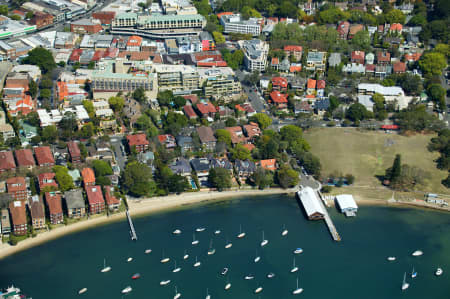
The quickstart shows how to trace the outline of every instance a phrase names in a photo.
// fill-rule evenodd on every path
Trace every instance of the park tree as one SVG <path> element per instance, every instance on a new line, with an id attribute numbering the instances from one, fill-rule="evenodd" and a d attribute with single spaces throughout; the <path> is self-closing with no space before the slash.
<path id="1" fill-rule="evenodd" d="M 296 155 L 299 160 L 300 164 L 303 166 L 307 173 L 313 175 L 314 177 L 318 177 L 320 176 L 321 168 L 321 164 L 319 158 L 313 155 L 312 153 L 304 151 L 305 152 L 300 152 Z"/>
<path id="2" fill-rule="evenodd" d="M 212 187 L 217 188 L 218 191 L 223 191 L 223 190 L 231 187 L 231 177 L 230 173 L 227 169 L 223 168 L 213 168 L 209 170 L 208 181 L 210 183 Z"/>
<path id="3" fill-rule="evenodd" d="M 152 171 L 147 165 L 134 161 L 129 163 L 128 163 L 125 169 L 123 177 L 123 184 L 126 190 L 131 194 L 138 197 L 145 196 L 151 196 L 155 194 L 157 188 L 155 183 L 152 178 Z"/>
<path id="4" fill-rule="evenodd" d="M 53 171 L 55 172 L 55 176 L 56 180 L 58 183 L 60 191 L 63 192 L 74 188 L 73 178 L 69 175 L 68 170 L 66 167 L 58 165 L 57 165 L 53 167 Z"/>
<path id="5" fill-rule="evenodd" d="M 401 160 L 401 155 L 399 154 L 398 153 L 395 157 L 392 167 L 390 170 L 389 174 L 389 178 L 390 182 L 394 183 L 396 180 L 400 178 L 401 174 L 401 167 L 402 169 Z"/>
<path id="6" fill-rule="evenodd" d="M 430 96 L 431 100 L 437 103 L 438 103 L 443 100 L 445 101 L 446 90 L 439 84 L 432 84 L 428 86 L 427 91 L 428 95 Z"/>
<path id="7" fill-rule="evenodd" d="M 95 160 L 92 162 L 92 166 L 94 170 L 96 177 L 111 175 L 113 174 L 113 171 L 109 163 L 103 160 Z"/>
<path id="8" fill-rule="evenodd" d="M 144 103 L 146 101 L 147 97 L 145 94 L 145 90 L 141 87 L 138 87 L 132 94 L 133 99 L 134 99 L 140 103 Z"/>
<path id="9" fill-rule="evenodd" d="M 260 167 L 258 167 L 251 177 L 252 180 L 259 189 L 264 189 L 271 186 L 274 182 L 274 180 L 273 173 L 270 171 Z"/>
<path id="10" fill-rule="evenodd" d="M 38 47 L 28 52 L 28 56 L 21 61 L 25 64 L 30 64 L 37 65 L 41 70 L 44 74 L 52 71 L 56 66 L 52 53 L 48 50 L 44 48 L 40 47 Z"/>
<path id="11" fill-rule="evenodd" d="M 271 125 L 272 124 L 272 120 L 267 114 L 261 113 L 257 113 L 252 116 L 251 116 L 250 120 L 255 122 L 259 125 L 261 129 L 265 129 Z"/>
<path id="12" fill-rule="evenodd" d="M 281 187 L 284 188 L 290 188 L 296 186 L 299 182 L 299 174 L 294 170 L 287 164 L 284 164 L 281 168 L 277 170 L 276 174 L 277 180 Z"/>
<path id="13" fill-rule="evenodd" d="M 34 80 L 30 80 L 28 85 L 29 89 L 28 91 L 30 95 L 33 99 L 37 96 L 38 91 L 38 87 L 35 81 Z"/>
<path id="14" fill-rule="evenodd" d="M 225 39 L 225 38 L 222 33 L 218 32 L 219 31 L 216 31 L 212 32 L 212 33 L 215 43 L 219 45 L 220 44 L 224 44 L 226 40 Z"/>
<path id="15" fill-rule="evenodd" d="M 123 97 L 119 96 L 113 96 L 108 99 L 108 102 L 111 107 L 114 111 L 114 112 L 118 112 L 122 111 L 123 107 L 124 107 L 125 101 Z"/>
<path id="16" fill-rule="evenodd" d="M 360 121 L 367 117 L 367 111 L 364 105 L 363 105 L 359 103 L 355 103 L 351 105 L 346 112 L 346 117 L 351 120 L 354 121 Z"/>
<path id="17" fill-rule="evenodd" d="M 444 55 L 438 52 L 430 52 L 422 55 L 421 59 L 419 61 L 419 65 L 422 70 L 426 76 L 430 77 L 434 76 L 438 76 L 442 75 L 442 71 L 446 66 L 446 59 Z"/>
<path id="18" fill-rule="evenodd" d="M 50 143 L 54 143 L 56 140 L 58 136 L 58 132 L 56 126 L 52 125 L 48 126 L 46 126 L 46 127 L 42 129 L 41 136 L 42 141 Z"/>
<path id="19" fill-rule="evenodd" d="M 290 145 L 291 144 L 296 141 L 300 138 L 302 138 L 303 132 L 301 128 L 295 125 L 285 125 L 287 126 L 283 126 L 280 130 L 280 134 L 283 140 L 288 141 Z"/>
<path id="20" fill-rule="evenodd" d="M 217 129 L 215 133 L 217 140 L 217 142 L 222 142 L 226 144 L 227 146 L 231 147 L 231 134 L 228 130 L 222 129 Z"/>

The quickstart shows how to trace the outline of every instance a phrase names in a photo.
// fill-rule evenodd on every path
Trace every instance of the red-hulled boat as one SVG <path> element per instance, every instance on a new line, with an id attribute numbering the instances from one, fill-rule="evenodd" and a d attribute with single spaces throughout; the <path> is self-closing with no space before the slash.
<path id="1" fill-rule="evenodd" d="M 137 273 L 133 275 L 132 278 L 133 279 L 137 279 L 141 277 L 142 276 L 138 273 Z"/>

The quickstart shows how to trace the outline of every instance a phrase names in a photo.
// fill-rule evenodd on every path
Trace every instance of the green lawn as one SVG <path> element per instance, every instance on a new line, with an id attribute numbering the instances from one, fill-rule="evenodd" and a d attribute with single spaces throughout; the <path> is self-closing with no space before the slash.
<path id="1" fill-rule="evenodd" d="M 312 152 L 320 158 L 322 165 L 322 174 L 326 175 L 338 171 L 343 174 L 352 173 L 355 177 L 355 188 L 378 187 L 382 185 L 375 176 L 384 174 L 386 168 L 392 166 L 394 158 L 397 153 L 402 155 L 402 163 L 416 166 L 429 172 L 431 177 L 424 186 L 420 188 L 421 191 L 439 193 L 450 193 L 440 182 L 447 176 L 446 172 L 437 169 L 434 160 L 438 157 L 438 153 L 428 151 L 427 146 L 433 135 L 418 135 L 407 137 L 395 134 L 389 134 L 379 131 L 361 131 L 351 128 L 316 128 L 305 132 L 304 136 L 311 146 Z M 384 193 L 389 193 L 387 189 Z"/>

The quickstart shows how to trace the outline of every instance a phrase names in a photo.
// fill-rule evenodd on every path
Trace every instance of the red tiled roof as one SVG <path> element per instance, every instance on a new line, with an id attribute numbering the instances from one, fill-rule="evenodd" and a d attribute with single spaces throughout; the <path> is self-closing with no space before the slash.
<path id="1" fill-rule="evenodd" d="M 49 146 L 44 146 L 40 147 L 37 147 L 34 149 L 37 162 L 38 165 L 49 164 L 53 164 L 55 163 L 53 155 Z"/>
<path id="2" fill-rule="evenodd" d="M 82 56 L 83 50 L 81 49 L 74 49 L 71 54 L 69 58 L 69 61 L 75 62 L 79 62 L 80 58 L 81 54 Z"/>
<path id="3" fill-rule="evenodd" d="M 277 57 L 273 57 L 271 61 L 271 65 L 278 65 L 279 63 L 279 59 Z"/>
<path id="4" fill-rule="evenodd" d="M 26 181 L 24 177 L 13 177 L 6 180 L 7 189 L 8 193 L 14 192 L 27 190 Z"/>
<path id="5" fill-rule="evenodd" d="M 389 30 L 392 31 L 402 31 L 403 27 L 402 24 L 396 23 L 395 23 L 391 25 Z"/>
<path id="6" fill-rule="evenodd" d="M 240 111 L 245 112 L 245 110 L 240 104 L 236 104 L 235 107 L 236 110 Z"/>
<path id="7" fill-rule="evenodd" d="M 248 113 L 252 113 L 256 112 L 253 107 L 252 107 L 250 103 L 244 103 L 243 105 L 242 103 L 242 108 Z"/>
<path id="8" fill-rule="evenodd" d="M 233 127 L 226 127 L 225 130 L 226 130 L 230 133 L 231 137 L 231 140 L 233 144 L 238 144 L 236 143 L 244 142 L 246 138 L 245 137 L 243 134 L 242 129 L 240 126 L 237 126 Z"/>
<path id="9" fill-rule="evenodd" d="M 365 52 L 363 51 L 352 51 L 351 55 L 351 59 L 354 60 L 361 60 L 362 58 L 363 62 L 365 57 Z"/>
<path id="10" fill-rule="evenodd" d="M 273 102 L 278 104 L 287 103 L 288 103 L 288 101 L 286 97 L 286 95 L 282 94 L 278 91 L 273 91 L 270 93 L 270 97 Z"/>
<path id="11" fill-rule="evenodd" d="M 410 54 L 409 53 L 404 55 L 405 56 L 405 60 L 408 61 L 418 61 L 420 58 L 422 54 L 417 52 L 418 53 L 414 53 Z"/>
<path id="12" fill-rule="evenodd" d="M 302 68 L 301 64 L 291 64 L 290 69 L 289 67 L 289 72 L 293 73 L 295 72 L 299 72 L 303 69 Z"/>
<path id="13" fill-rule="evenodd" d="M 73 142 L 75 141 L 71 141 L 67 143 L 68 150 L 71 157 L 79 157 L 81 154 L 78 144 L 79 143 Z"/>
<path id="14" fill-rule="evenodd" d="M 315 97 L 315 95 L 313 94 L 309 94 L 311 95 L 306 95 L 305 98 L 312 99 L 316 98 Z"/>
<path id="15" fill-rule="evenodd" d="M 126 137 L 129 145 L 130 147 L 135 146 L 145 145 L 149 145 L 149 141 L 147 139 L 145 134 L 141 133 L 142 134 L 129 135 Z"/>
<path id="16" fill-rule="evenodd" d="M 260 164 L 261 167 L 267 170 L 275 171 L 276 169 L 276 159 L 268 159 L 266 160 L 261 160 L 259 164 Z"/>
<path id="17" fill-rule="evenodd" d="M 102 58 L 104 57 L 105 50 L 96 50 L 92 58 L 91 57 L 91 61 L 98 61 Z"/>
<path id="18" fill-rule="evenodd" d="M 302 52 L 302 46 L 294 45 L 287 45 L 285 46 L 284 47 L 284 51 L 295 52 Z"/>
<path id="19" fill-rule="evenodd" d="M 261 135 L 261 131 L 257 123 L 252 122 L 248 123 L 250 124 L 244 125 L 244 128 L 246 132 L 248 138 L 252 138 L 256 136 L 260 136 Z"/>
<path id="20" fill-rule="evenodd" d="M 349 30 L 350 24 L 349 22 L 345 21 L 339 23 L 337 29 L 338 33 L 342 35 L 343 34 L 347 34 Z"/>
<path id="21" fill-rule="evenodd" d="M 376 68 L 376 65 L 372 64 L 367 64 L 365 68 L 366 68 L 366 72 L 374 72 Z"/>
<path id="22" fill-rule="evenodd" d="M 247 149 L 251 152 L 255 147 L 255 145 L 248 143 L 246 144 L 244 144 L 243 147 Z"/>
<path id="23" fill-rule="evenodd" d="M 190 118 L 196 118 L 197 116 L 197 115 L 191 105 L 185 105 L 183 108 L 184 113 Z"/>
<path id="24" fill-rule="evenodd" d="M 152 53 L 153 52 L 147 51 L 121 51 L 118 55 L 119 58 L 123 58 L 127 57 L 129 60 L 136 61 L 140 61 L 149 60 Z"/>
<path id="25" fill-rule="evenodd" d="M 58 185 L 55 179 L 55 173 L 42 173 L 38 175 L 39 188 L 41 189 L 41 190 L 46 187 L 52 187 L 52 186 L 57 188 L 58 186 Z"/>
<path id="26" fill-rule="evenodd" d="M 385 62 L 390 62 L 390 53 L 388 52 L 378 52 L 377 55 L 377 61 L 380 62 L 380 61 Z"/>
<path id="27" fill-rule="evenodd" d="M 15 151 L 16 161 L 17 159 L 17 164 L 20 168 L 21 166 L 23 167 L 36 166 L 32 150 L 30 149 L 20 149 Z"/>
<path id="28" fill-rule="evenodd" d="M 198 101 L 198 96 L 194 94 L 190 94 L 192 95 L 187 95 L 181 96 L 187 100 L 189 100 L 192 104 L 193 105 L 197 103 Z"/>
<path id="29" fill-rule="evenodd" d="M 142 39 L 143 41 L 142 37 L 138 36 L 130 36 L 127 42 L 127 46 L 140 46 L 142 43 Z"/>
<path id="30" fill-rule="evenodd" d="M 114 195 L 113 193 L 114 189 L 112 186 L 105 186 L 104 189 L 104 194 L 105 200 L 107 205 L 110 205 L 119 204 L 120 202 Z"/>
<path id="31" fill-rule="evenodd" d="M 81 173 L 82 177 L 83 177 L 83 181 L 85 185 L 95 183 L 95 175 L 94 171 L 90 168 L 84 168 Z"/>
<path id="32" fill-rule="evenodd" d="M 288 84 L 288 82 L 286 78 L 282 77 L 273 77 L 272 80 L 272 85 L 275 86 L 279 86 L 283 88 L 287 88 Z"/>
<path id="33" fill-rule="evenodd" d="M 168 134 L 164 134 L 162 135 L 158 135 L 158 139 L 160 143 L 164 143 L 169 140 L 171 139 L 174 140 L 174 137 L 172 135 Z"/>
<path id="34" fill-rule="evenodd" d="M 224 61 L 216 61 L 204 62 L 200 61 L 202 62 L 197 62 L 197 66 L 200 67 L 227 67 L 227 63 Z"/>
<path id="35" fill-rule="evenodd" d="M 21 201 L 13 201 L 9 203 L 9 208 L 11 215 L 13 225 L 22 225 L 27 224 L 26 212 L 25 203 Z"/>
<path id="36" fill-rule="evenodd" d="M 217 111 L 215 107 L 209 102 L 205 103 L 207 104 L 202 103 L 198 103 L 197 106 L 197 108 L 202 115 L 208 114 L 211 113 L 216 113 Z"/>
<path id="37" fill-rule="evenodd" d="M 407 71 L 406 70 L 406 63 L 402 62 L 398 62 L 393 64 L 393 69 L 394 73 L 403 72 Z"/>
<path id="38" fill-rule="evenodd" d="M 220 12 L 222 13 L 218 13 L 217 16 L 220 21 L 220 19 L 221 17 L 225 15 L 232 15 L 235 13 L 231 12 Z"/>
<path id="39" fill-rule="evenodd" d="M 325 89 L 326 85 L 326 84 L 325 80 L 318 80 L 317 83 L 317 89 Z"/>
<path id="40" fill-rule="evenodd" d="M 316 87 L 316 80 L 312 79 L 308 79 L 307 84 L 307 88 L 310 89 L 315 89 Z"/>
<path id="41" fill-rule="evenodd" d="M 85 186 L 85 189 L 87 196 L 89 204 L 90 205 L 102 203 L 104 203 L 104 200 L 101 188 L 100 186 Z"/>
<path id="42" fill-rule="evenodd" d="M 53 192 L 46 192 L 45 194 L 45 198 L 47 205 L 49 209 L 49 213 L 50 215 L 55 214 L 60 214 L 62 213 L 62 209 L 61 196 L 60 194 Z"/>

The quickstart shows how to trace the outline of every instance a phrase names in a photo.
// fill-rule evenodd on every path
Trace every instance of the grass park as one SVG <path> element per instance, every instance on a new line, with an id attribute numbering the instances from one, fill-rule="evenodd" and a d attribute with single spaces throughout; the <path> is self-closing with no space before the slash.
<path id="1" fill-rule="evenodd" d="M 355 175 L 355 182 L 351 187 L 333 188 L 332 193 L 341 193 L 348 192 L 353 194 L 358 200 L 358 197 L 371 200 L 386 200 L 392 197 L 393 191 L 383 186 L 377 176 L 384 175 L 386 169 L 392 166 L 396 154 L 402 154 L 402 164 L 407 164 L 421 168 L 430 174 L 430 178 L 426 181 L 424 186 L 420 186 L 415 193 L 396 193 L 396 199 L 403 196 L 403 199 L 423 198 L 423 193 L 433 193 L 450 194 L 446 187 L 441 184 L 441 180 L 447 176 L 447 172 L 437 169 L 434 160 L 438 159 L 438 152 L 428 152 L 427 146 L 430 140 L 434 135 L 426 135 L 418 134 L 411 136 L 404 136 L 394 133 L 387 133 L 380 131 L 365 131 L 352 128 L 314 128 L 304 132 L 304 136 L 311 146 L 311 151 L 320 158 L 322 166 L 322 175 L 326 176 L 332 173 L 351 174 Z"/>

